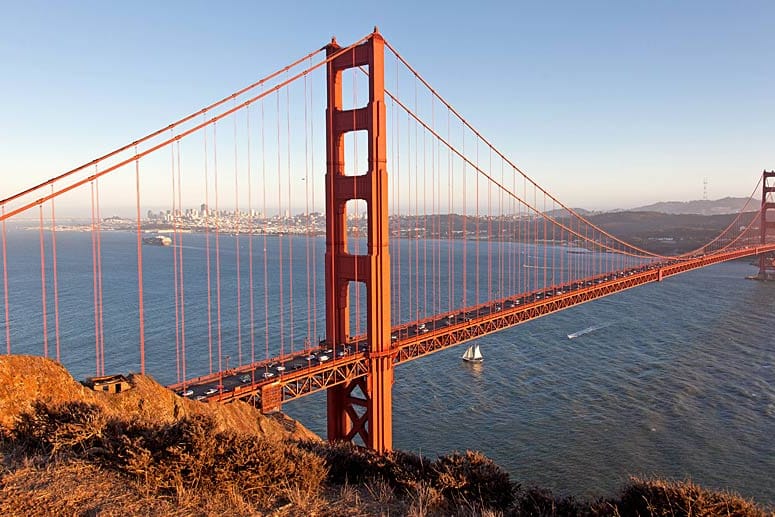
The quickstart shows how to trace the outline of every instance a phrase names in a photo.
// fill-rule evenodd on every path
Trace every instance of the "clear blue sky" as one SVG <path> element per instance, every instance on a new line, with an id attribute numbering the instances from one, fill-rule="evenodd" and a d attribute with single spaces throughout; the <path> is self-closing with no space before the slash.
<path id="1" fill-rule="evenodd" d="M 0 0 L 0 96 L 0 195 L 5 196 L 85 162 L 198 109 L 327 42 L 333 34 L 342 44 L 358 39 L 378 25 L 384 36 L 466 117 L 531 176 L 570 205 L 591 208 L 631 207 L 656 201 L 700 199 L 705 177 L 710 198 L 748 195 L 763 168 L 775 169 L 775 2 L 765 1 L 408 2 L 403 0 L 384 2 L 49 2 Z"/>

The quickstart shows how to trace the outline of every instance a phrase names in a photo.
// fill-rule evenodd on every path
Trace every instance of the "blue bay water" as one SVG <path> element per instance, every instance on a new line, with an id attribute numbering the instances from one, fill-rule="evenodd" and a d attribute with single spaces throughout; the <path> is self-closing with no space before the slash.
<path id="1" fill-rule="evenodd" d="M 478 366 L 461 362 L 459 347 L 397 367 L 394 389 L 394 446 L 432 456 L 465 449 L 479 449 L 509 471 L 522 485 L 539 485 L 564 494 L 599 495 L 613 492 L 631 475 L 655 475 L 694 480 L 706 486 L 733 490 L 767 504 L 775 504 L 775 350 L 771 326 L 775 321 L 775 285 L 745 280 L 756 268 L 743 261 L 713 266 L 570 309 L 479 340 L 486 361 Z M 253 318 L 250 314 L 249 238 L 221 235 L 218 258 L 210 235 L 211 302 L 208 310 L 206 236 L 183 236 L 186 324 L 186 377 L 202 374 L 229 356 L 230 366 L 295 348 L 324 335 L 322 239 L 253 237 Z M 91 234 L 61 231 L 57 236 L 57 251 L 62 363 L 79 379 L 95 373 L 94 320 Z M 105 360 L 107 373 L 138 371 L 136 236 L 128 233 L 102 232 Z M 175 307 L 172 248 L 143 246 L 147 371 L 163 383 L 174 383 L 181 374 L 175 351 Z M 43 355 L 39 241 L 36 231 L 16 231 L 9 234 L 9 304 L 12 352 Z M 422 266 L 446 274 L 446 244 L 430 243 L 430 251 L 411 241 L 394 241 L 394 291 L 400 290 L 405 301 L 393 309 L 400 321 L 441 311 L 462 301 L 463 286 L 443 280 L 436 289 L 422 285 L 422 271 L 411 271 L 412 255 L 437 257 Z M 285 405 L 285 411 L 324 437 L 325 433 L 325 395 L 316 394 Z M 542 250 L 506 245 L 503 262 L 489 265 L 492 269 L 530 267 Z M 481 276 L 467 279 L 467 303 L 522 286 L 494 285 Z M 50 356 L 55 354 L 50 238 L 46 235 L 47 303 Z M 221 302 L 221 350 L 218 354 L 218 335 L 207 331 L 216 320 L 215 260 L 220 262 Z M 240 247 L 240 311 L 237 307 L 236 246 Z M 352 316 L 360 333 L 366 327 L 357 311 Z M 598 328 L 572 340 L 566 336 L 590 327 Z M 265 278 L 276 280 L 264 289 Z"/>

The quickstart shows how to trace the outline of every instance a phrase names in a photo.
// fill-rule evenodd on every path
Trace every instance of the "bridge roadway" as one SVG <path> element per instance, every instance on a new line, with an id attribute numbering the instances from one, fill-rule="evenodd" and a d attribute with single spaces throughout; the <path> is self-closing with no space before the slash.
<path id="1" fill-rule="evenodd" d="M 400 364 L 521 323 L 612 294 L 691 270 L 734 259 L 775 251 L 775 243 L 754 247 L 745 247 L 726 252 L 640 266 L 583 279 L 558 286 L 512 296 L 395 327 L 392 333 L 394 364 Z M 180 395 L 206 402 L 227 402 L 238 399 L 252 401 L 265 412 L 279 410 L 282 403 L 353 380 L 368 373 L 368 345 L 363 335 L 346 344 L 333 346 L 322 341 L 320 346 L 284 356 L 192 379 L 168 387 Z"/>

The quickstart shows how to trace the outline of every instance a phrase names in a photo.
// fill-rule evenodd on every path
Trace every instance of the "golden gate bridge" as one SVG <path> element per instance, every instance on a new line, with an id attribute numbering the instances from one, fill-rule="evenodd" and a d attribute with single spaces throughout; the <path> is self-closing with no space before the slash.
<path id="1" fill-rule="evenodd" d="M 670 256 L 654 253 L 616 237 L 548 193 L 482 135 L 415 70 L 376 30 L 352 45 L 340 46 L 335 40 L 225 98 L 125 146 L 0 201 L 2 226 L 3 326 L 7 354 L 23 349 L 67 363 L 68 357 L 91 351 L 95 375 L 105 375 L 105 355 L 127 354 L 140 372 L 176 371 L 171 389 L 206 402 L 250 401 L 266 412 L 279 410 L 284 403 L 320 390 L 327 393 L 328 437 L 332 440 L 354 440 L 381 452 L 392 449 L 392 371 L 398 365 L 575 305 L 724 261 L 758 255 L 759 279 L 775 279 L 773 227 L 775 172 L 764 171 L 746 206 L 717 237 L 695 250 Z M 89 272 L 60 267 L 61 245 L 78 228 L 91 236 L 79 259 Z M 106 244 L 116 225 L 108 219 L 121 221 L 120 229 L 135 235 L 121 245 L 120 254 L 135 257 L 130 271 L 115 267 L 116 243 Z M 20 258 L 12 254 L 20 227 L 37 236 L 37 249 Z M 162 251 L 145 246 L 155 233 L 170 237 L 171 245 Z M 163 312 L 174 313 L 174 333 L 154 327 Z M 148 348 L 169 350 L 169 361 L 145 362 Z M 74 223 L 60 214 L 86 208 L 86 222 Z M 154 221 L 143 215 L 161 208 L 161 216 Z M 117 313 L 123 330 L 116 329 L 110 312 Z M 81 325 L 89 320 L 88 348 Z M 157 272 L 159 259 L 167 263 L 166 274 Z M 106 218 L 116 210 L 124 210 L 123 218 Z M 122 280 L 118 297 L 109 293 Z"/>

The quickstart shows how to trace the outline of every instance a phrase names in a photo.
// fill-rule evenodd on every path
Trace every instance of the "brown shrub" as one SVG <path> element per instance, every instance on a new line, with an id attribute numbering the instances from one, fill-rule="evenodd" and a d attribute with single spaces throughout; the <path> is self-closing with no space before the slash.
<path id="1" fill-rule="evenodd" d="M 18 422 L 14 428 L 8 432 L 10 441 L 19 447 L 28 457 L 40 454 L 52 455 L 73 453 L 79 454 L 91 449 L 98 442 L 106 420 L 99 406 L 90 403 L 78 401 L 51 404 L 35 401 L 32 405 L 32 411 L 21 414 Z"/>
<path id="2" fill-rule="evenodd" d="M 430 461 L 421 456 L 401 451 L 393 451 L 383 455 L 378 454 L 371 450 L 360 447 L 348 442 L 325 443 L 321 442 L 306 442 L 301 445 L 306 449 L 324 459 L 328 472 L 328 481 L 338 484 L 351 483 L 362 483 L 376 479 L 385 479 L 395 488 L 406 491 L 431 476 Z"/>
<path id="3" fill-rule="evenodd" d="M 455 453 L 440 457 L 433 463 L 432 468 L 435 473 L 435 485 L 447 499 L 456 504 L 474 505 L 482 509 L 491 509 L 506 510 L 514 502 L 514 495 L 515 485 L 511 483 L 508 473 L 480 452 L 467 451 L 463 454 Z"/>
<path id="4" fill-rule="evenodd" d="M 748 517 L 764 517 L 769 514 L 754 503 L 727 492 L 706 490 L 693 483 L 652 479 L 646 480 L 633 478 L 622 490 L 618 499 L 578 500 L 572 497 L 559 497 L 544 489 L 534 488 L 518 491 L 516 502 L 512 510 L 513 515 L 587 517 L 617 516 L 648 517 L 709 517 L 713 516 Z"/>
<path id="5" fill-rule="evenodd" d="M 549 490 L 536 487 L 517 490 L 515 505 L 512 511 L 514 515 L 525 516 L 552 517 L 589 517 L 618 516 L 615 507 L 608 502 L 603 500 L 586 501 L 578 500 L 571 496 L 565 497 L 556 496 Z"/>
<path id="6" fill-rule="evenodd" d="M 623 490 L 617 505 L 619 512 L 623 515 L 658 517 L 662 516 L 679 517 L 708 517 L 720 515 L 731 517 L 765 517 L 765 511 L 752 502 L 729 492 L 707 490 L 689 481 L 669 481 L 657 479 L 644 479 L 634 478 Z"/>
<path id="7" fill-rule="evenodd" d="M 441 503 L 440 498 L 445 500 L 444 504 L 450 509 L 463 505 L 472 506 L 479 510 L 488 509 L 506 510 L 514 500 L 514 485 L 510 482 L 508 473 L 478 451 L 444 456 L 432 462 L 421 456 L 406 452 L 396 451 L 381 455 L 367 449 L 343 442 L 331 444 L 312 442 L 303 444 L 306 449 L 324 458 L 328 471 L 328 481 L 339 485 L 349 483 L 374 485 L 375 480 L 386 483 L 403 496 L 412 499 L 420 487 L 426 490 L 430 489 L 442 496 L 433 498 L 433 506 Z"/>
<path id="8" fill-rule="evenodd" d="M 151 428 L 141 425 L 113 426 L 108 440 L 110 461 L 118 468 L 139 479 L 154 489 L 166 492 L 177 491 L 179 486 L 187 490 L 196 489 L 214 490 L 235 485 L 257 504 L 268 505 L 283 497 L 290 487 L 309 492 L 317 491 L 326 474 L 322 460 L 290 442 L 275 442 L 260 438 L 227 432 L 216 432 L 213 420 L 207 417 L 196 416 L 168 425 Z"/>

